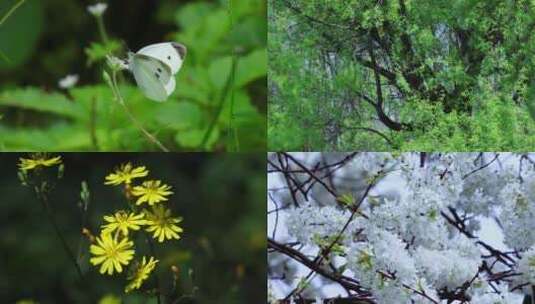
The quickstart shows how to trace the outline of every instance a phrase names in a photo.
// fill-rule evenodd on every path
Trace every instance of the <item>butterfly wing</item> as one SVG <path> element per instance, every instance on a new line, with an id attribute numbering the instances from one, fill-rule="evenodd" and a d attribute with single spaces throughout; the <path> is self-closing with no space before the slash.
<path id="1" fill-rule="evenodd" d="M 147 56 L 135 54 L 130 61 L 130 68 L 139 87 L 147 98 L 157 101 L 165 101 L 175 88 L 175 80 L 172 76 L 170 68 L 158 60 Z"/>
<path id="2" fill-rule="evenodd" d="M 168 96 L 174 91 L 176 86 L 176 82 L 174 77 L 171 77 L 170 81 L 165 85 L 165 89 Z"/>
<path id="3" fill-rule="evenodd" d="M 187 53 L 187 50 L 185 46 L 181 44 L 173 42 L 163 42 L 165 43 L 160 43 L 149 45 L 139 50 L 136 54 L 148 56 L 157 59 L 165 64 L 169 66 L 173 75 L 177 73 L 180 69 Z"/>

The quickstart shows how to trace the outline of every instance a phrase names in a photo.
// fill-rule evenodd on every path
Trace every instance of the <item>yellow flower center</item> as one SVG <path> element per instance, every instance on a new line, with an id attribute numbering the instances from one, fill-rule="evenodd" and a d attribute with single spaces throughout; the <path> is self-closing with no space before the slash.
<path id="1" fill-rule="evenodd" d="M 118 255 L 118 251 L 116 247 L 116 246 L 111 245 L 113 246 L 109 246 L 111 247 L 106 248 L 106 254 L 109 258 L 113 259 L 117 259 Z"/>
<path id="2" fill-rule="evenodd" d="M 158 188 L 152 185 L 147 188 L 146 189 L 146 194 L 149 195 L 149 196 L 158 194 Z"/>
<path id="3" fill-rule="evenodd" d="M 116 219 L 119 224 L 123 224 L 127 222 L 128 220 L 128 214 L 127 214 L 123 212 L 118 212 L 116 215 Z"/>

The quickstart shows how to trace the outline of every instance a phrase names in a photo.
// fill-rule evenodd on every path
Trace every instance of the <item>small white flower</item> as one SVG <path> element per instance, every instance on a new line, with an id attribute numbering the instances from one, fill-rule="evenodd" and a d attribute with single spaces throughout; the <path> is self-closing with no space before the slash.
<path id="1" fill-rule="evenodd" d="M 74 86 L 75 86 L 79 79 L 79 76 L 76 74 L 70 74 L 59 80 L 58 84 L 60 88 L 64 89 L 68 89 Z"/>
<path id="2" fill-rule="evenodd" d="M 99 17 L 103 15 L 103 14 L 107 8 L 108 5 L 105 3 L 96 3 L 96 4 L 88 6 L 87 8 L 88 12 L 95 16 L 95 17 Z"/>
<path id="3" fill-rule="evenodd" d="M 117 71 L 128 69 L 128 61 L 126 60 L 124 60 L 114 56 L 106 55 L 107 62 L 109 67 L 114 70 Z"/>

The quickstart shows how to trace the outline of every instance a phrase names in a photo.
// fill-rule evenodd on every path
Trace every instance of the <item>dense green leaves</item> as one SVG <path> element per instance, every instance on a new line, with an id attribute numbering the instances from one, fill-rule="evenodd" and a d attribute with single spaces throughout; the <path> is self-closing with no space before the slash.
<path id="1" fill-rule="evenodd" d="M 269 148 L 273 150 L 442 150 L 466 151 L 489 150 L 531 150 L 535 141 L 535 124 L 529 113 L 533 107 L 535 40 L 530 33 L 535 27 L 535 7 L 531 1 L 487 1 L 475 0 L 439 1 L 409 0 L 381 1 L 315 1 L 286 0 L 270 2 L 269 21 L 270 76 Z"/>

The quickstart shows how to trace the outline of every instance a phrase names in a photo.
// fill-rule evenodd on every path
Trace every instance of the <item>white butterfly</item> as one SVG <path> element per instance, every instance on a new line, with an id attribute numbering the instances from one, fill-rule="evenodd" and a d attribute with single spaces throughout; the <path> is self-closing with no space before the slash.
<path id="1" fill-rule="evenodd" d="M 174 91 L 176 84 L 174 76 L 180 69 L 187 53 L 186 47 L 181 44 L 173 42 L 165 42 L 163 43 L 152 44 L 142 48 L 136 53 L 129 52 L 128 57 L 128 69 L 132 72 L 139 87 L 147 98 L 157 101 L 165 101 L 170 94 Z"/>

